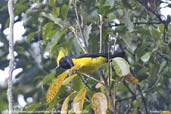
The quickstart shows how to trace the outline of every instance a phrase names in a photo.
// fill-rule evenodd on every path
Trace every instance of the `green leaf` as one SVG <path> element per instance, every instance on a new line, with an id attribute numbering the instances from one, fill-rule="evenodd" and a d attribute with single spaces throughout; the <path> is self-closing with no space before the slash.
<path id="1" fill-rule="evenodd" d="M 160 38 L 162 34 L 159 30 L 155 29 L 151 29 L 150 32 L 151 36 L 156 40 L 160 40 Z"/>
<path id="2" fill-rule="evenodd" d="M 123 20 L 129 31 L 130 32 L 132 32 L 134 29 L 134 25 L 130 18 L 129 12 L 127 11 L 126 11 L 123 19 L 125 20 Z"/>
<path id="3" fill-rule="evenodd" d="M 43 40 L 46 41 L 48 40 L 55 34 L 56 30 L 54 26 L 54 23 L 50 22 L 46 24 L 43 26 L 43 32 L 42 30 L 43 34 L 42 32 L 43 36 Z"/>
<path id="4" fill-rule="evenodd" d="M 160 33 L 163 33 L 164 31 L 164 24 L 159 24 L 159 29 Z"/>
<path id="5" fill-rule="evenodd" d="M 26 109 L 24 111 L 28 112 L 26 111 L 31 112 L 32 112 L 36 111 L 41 108 L 43 108 L 44 105 L 46 105 L 41 102 L 36 102 L 38 103 L 34 103 L 26 105 Z"/>
<path id="6" fill-rule="evenodd" d="M 55 7 L 56 3 L 56 0 L 49 0 L 49 4 L 51 7 Z"/>
<path id="7" fill-rule="evenodd" d="M 60 14 L 60 7 L 54 7 L 53 10 L 53 16 L 54 14 L 57 18 Z"/>
<path id="8" fill-rule="evenodd" d="M 26 39 L 28 43 L 29 41 L 29 44 L 32 40 L 37 34 L 37 32 L 32 32 L 28 34 Z"/>
<path id="9" fill-rule="evenodd" d="M 50 13 L 48 13 L 42 12 L 41 15 L 47 18 L 52 21 L 56 24 L 61 28 L 63 28 L 63 22 L 61 18 L 56 18 L 56 16 Z"/>
<path id="10" fill-rule="evenodd" d="M 61 13 L 63 17 L 63 19 L 66 19 L 68 14 L 69 8 L 71 7 L 72 1 L 73 0 L 69 0 L 69 1 L 68 5 L 64 4 L 61 8 Z"/>
<path id="11" fill-rule="evenodd" d="M 49 41 L 46 47 L 45 51 L 51 51 L 55 45 L 57 45 L 59 41 L 63 36 L 67 30 L 68 29 L 63 29 L 65 30 L 58 31 L 53 35 L 50 42 Z"/>
<path id="12" fill-rule="evenodd" d="M 76 77 L 73 81 L 72 87 L 73 89 L 78 91 L 79 90 L 83 87 L 84 87 L 84 86 L 81 79 L 78 77 Z"/>
<path id="13" fill-rule="evenodd" d="M 14 5 L 15 9 L 14 7 L 15 10 L 14 11 L 16 16 L 19 15 L 27 9 L 29 7 L 26 5 L 22 5 L 26 3 L 26 1 L 24 0 L 20 0 L 22 1 L 16 1 L 20 3 Z"/>
<path id="14" fill-rule="evenodd" d="M 141 55 L 141 60 L 144 62 L 148 62 L 152 54 L 152 52 L 146 52 L 142 57 Z"/>
<path id="15" fill-rule="evenodd" d="M 56 99 L 54 99 L 48 106 L 45 113 L 43 114 L 49 114 L 49 112 L 51 112 L 54 108 L 56 105 L 58 100 Z"/>
<path id="16" fill-rule="evenodd" d="M 117 75 L 121 77 L 124 76 L 128 75 L 130 72 L 130 67 L 127 61 L 124 59 L 120 57 L 115 57 L 117 58 L 113 58 L 112 61 L 113 66 Z"/>
<path id="17" fill-rule="evenodd" d="M 105 5 L 109 6 L 113 6 L 115 1 L 113 0 L 106 0 L 106 1 Z"/>
<path id="18" fill-rule="evenodd" d="M 52 81 L 52 80 L 55 76 L 57 74 L 53 73 L 51 73 L 47 75 L 43 78 L 42 83 L 45 84 L 46 84 Z"/>
<path id="19" fill-rule="evenodd" d="M 67 17 L 68 11 L 68 6 L 65 4 L 64 4 L 61 9 L 61 13 L 64 19 Z"/>
<path id="20" fill-rule="evenodd" d="M 61 46 L 62 47 L 71 48 L 69 47 L 73 44 L 71 43 L 74 38 L 72 38 L 67 40 L 66 40 L 57 45 L 54 46 L 51 51 L 51 56 L 54 58 L 56 58 L 57 52 L 58 54 L 58 48 L 59 50 Z"/>

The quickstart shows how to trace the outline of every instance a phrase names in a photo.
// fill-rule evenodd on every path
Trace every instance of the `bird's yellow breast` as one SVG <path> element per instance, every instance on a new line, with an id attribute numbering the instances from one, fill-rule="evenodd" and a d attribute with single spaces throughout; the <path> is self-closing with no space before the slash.
<path id="1" fill-rule="evenodd" d="M 89 57 L 86 57 L 82 58 L 73 58 L 72 61 L 74 65 L 73 64 L 72 70 L 79 71 L 77 72 L 84 73 L 92 73 L 98 70 L 103 64 L 107 62 L 106 58 L 102 57 L 97 57 L 93 58 Z"/>

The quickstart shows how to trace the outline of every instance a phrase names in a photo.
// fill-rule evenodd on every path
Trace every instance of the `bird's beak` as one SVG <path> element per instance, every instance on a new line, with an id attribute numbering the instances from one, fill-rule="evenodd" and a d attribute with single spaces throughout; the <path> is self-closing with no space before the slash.
<path id="1" fill-rule="evenodd" d="M 57 65 L 56 68 L 57 69 L 61 66 L 59 65 Z"/>

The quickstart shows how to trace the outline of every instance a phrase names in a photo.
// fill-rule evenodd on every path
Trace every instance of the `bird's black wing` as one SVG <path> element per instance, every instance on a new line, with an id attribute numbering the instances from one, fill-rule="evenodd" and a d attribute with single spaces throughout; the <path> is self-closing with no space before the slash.
<path id="1" fill-rule="evenodd" d="M 83 54 L 75 56 L 72 56 L 72 58 L 80 58 L 89 57 L 94 58 L 102 56 L 101 57 L 109 58 L 110 60 L 110 58 L 119 57 L 125 57 L 125 52 L 117 52 L 114 54 L 108 53 L 104 53 L 90 54 Z"/>

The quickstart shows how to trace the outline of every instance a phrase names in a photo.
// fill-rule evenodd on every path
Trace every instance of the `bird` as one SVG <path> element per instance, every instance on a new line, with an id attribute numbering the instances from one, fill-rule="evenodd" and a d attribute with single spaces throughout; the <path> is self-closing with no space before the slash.
<path id="1" fill-rule="evenodd" d="M 62 53 L 59 53 L 57 61 L 58 67 L 60 67 L 66 70 L 68 69 L 72 69 L 72 70 L 77 72 L 80 73 L 90 74 L 95 72 L 100 68 L 106 63 L 112 59 L 112 58 L 117 57 L 123 57 L 125 56 L 125 52 L 118 52 L 114 54 L 108 53 L 104 53 L 88 54 L 83 54 L 71 56 L 63 56 L 66 54 Z"/>

